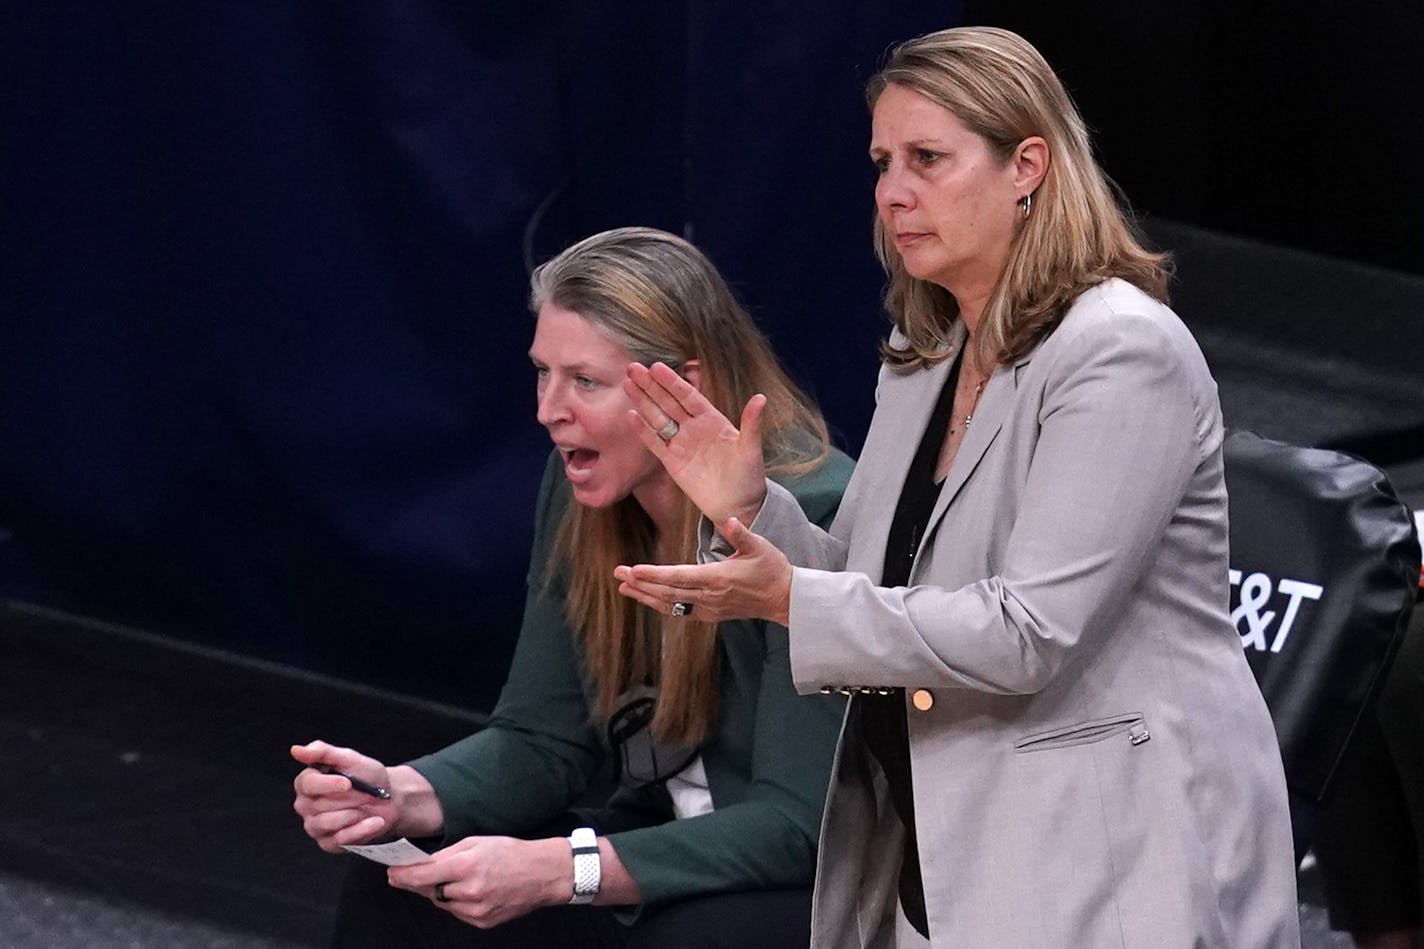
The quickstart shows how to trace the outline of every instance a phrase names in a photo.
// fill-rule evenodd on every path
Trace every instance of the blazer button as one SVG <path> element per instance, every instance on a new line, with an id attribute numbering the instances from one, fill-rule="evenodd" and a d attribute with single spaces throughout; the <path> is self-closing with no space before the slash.
<path id="1" fill-rule="evenodd" d="M 934 706 L 934 696 L 929 690 L 921 688 L 914 691 L 912 695 L 912 702 L 915 708 L 922 712 L 928 711 Z"/>

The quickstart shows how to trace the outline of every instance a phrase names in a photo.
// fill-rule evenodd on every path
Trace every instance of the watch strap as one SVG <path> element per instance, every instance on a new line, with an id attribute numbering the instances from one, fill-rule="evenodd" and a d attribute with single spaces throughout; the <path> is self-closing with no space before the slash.
<path id="1" fill-rule="evenodd" d="M 569 902 L 574 905 L 588 904 L 594 900 L 600 890 L 601 882 L 601 864 L 596 832 L 592 828 L 583 827 L 574 830 L 568 839 L 573 855 L 573 895 Z"/>

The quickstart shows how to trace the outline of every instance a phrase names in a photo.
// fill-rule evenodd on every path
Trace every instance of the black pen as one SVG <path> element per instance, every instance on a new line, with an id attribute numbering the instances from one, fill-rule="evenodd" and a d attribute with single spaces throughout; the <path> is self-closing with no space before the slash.
<path id="1" fill-rule="evenodd" d="M 383 800 L 390 800 L 391 794 L 387 788 L 379 787 L 331 766 L 323 764 L 313 766 L 318 770 L 324 773 L 343 777 L 350 781 L 353 789 Z"/>

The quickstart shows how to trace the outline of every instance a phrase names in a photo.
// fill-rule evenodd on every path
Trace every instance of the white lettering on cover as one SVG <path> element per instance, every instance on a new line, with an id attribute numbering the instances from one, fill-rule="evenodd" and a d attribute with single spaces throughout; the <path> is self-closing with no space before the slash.
<path id="1" fill-rule="evenodd" d="M 1230 569 L 1229 574 L 1230 585 L 1239 589 L 1238 603 L 1229 616 L 1242 639 L 1243 648 L 1280 653 L 1297 620 L 1303 600 L 1320 601 L 1325 589 L 1317 584 L 1290 578 L 1283 578 L 1274 584 L 1268 575 L 1259 571 L 1243 575 L 1242 570 Z M 1276 594 L 1285 595 L 1288 600 L 1268 647 L 1268 634 L 1278 614 L 1274 609 L 1264 609 Z"/>

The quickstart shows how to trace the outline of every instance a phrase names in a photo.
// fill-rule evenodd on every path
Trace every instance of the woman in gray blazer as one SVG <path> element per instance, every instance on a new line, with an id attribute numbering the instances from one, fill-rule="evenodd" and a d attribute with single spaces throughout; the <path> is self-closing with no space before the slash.
<path id="1" fill-rule="evenodd" d="M 1227 512 L 1217 391 L 1196 343 L 1167 305 L 1165 260 L 1141 247 L 1095 161 L 1082 120 L 1048 64 L 1024 39 L 1000 29 L 962 28 L 927 35 L 900 45 L 870 85 L 878 251 L 889 276 L 886 304 L 893 319 L 864 453 L 829 534 L 808 523 L 788 493 L 761 476 L 759 443 L 764 397 L 752 398 L 736 427 L 664 366 L 628 367 L 640 436 L 706 516 L 701 566 L 620 566 L 621 592 L 659 610 L 716 621 L 752 615 L 788 625 L 793 675 L 803 692 L 835 686 L 854 694 L 841 734 L 822 831 L 813 920 L 814 947 L 1278 947 L 1299 945 L 1294 870 L 1284 779 L 1273 729 L 1227 613 Z"/>

